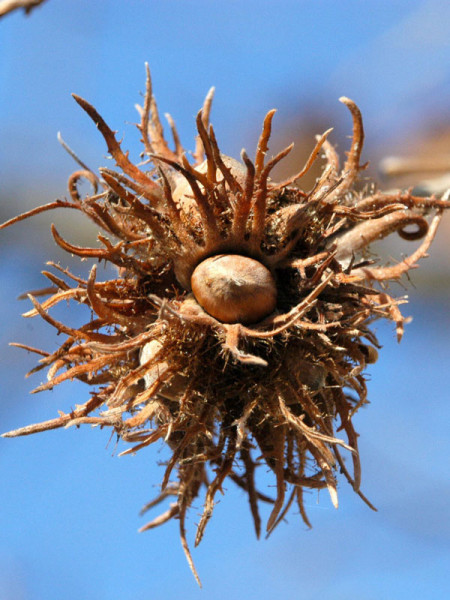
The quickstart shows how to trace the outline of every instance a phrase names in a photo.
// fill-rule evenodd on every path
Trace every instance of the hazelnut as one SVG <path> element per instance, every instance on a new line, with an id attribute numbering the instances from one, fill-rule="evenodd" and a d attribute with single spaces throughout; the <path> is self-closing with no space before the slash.
<path id="1" fill-rule="evenodd" d="M 277 298 L 277 291 L 274 279 L 270 271 L 257 260 L 241 255 L 227 255 L 223 254 L 210 257 L 199 264 L 192 274 L 191 283 L 193 293 L 197 301 L 207 313 L 223 323 L 236 323 L 249 324 L 258 322 L 275 310 Z"/>

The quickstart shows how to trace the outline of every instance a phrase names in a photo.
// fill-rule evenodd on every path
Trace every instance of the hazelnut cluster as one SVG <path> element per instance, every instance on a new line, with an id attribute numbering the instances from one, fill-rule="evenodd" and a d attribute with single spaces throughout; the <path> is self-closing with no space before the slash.
<path id="1" fill-rule="evenodd" d="M 414 197 L 411 193 L 356 192 L 354 187 L 361 169 L 363 127 L 360 112 L 352 100 L 341 98 L 353 118 L 353 138 L 344 166 L 327 138 L 331 129 L 319 137 L 303 169 L 286 181 L 274 182 L 270 176 L 274 166 L 290 152 L 292 145 L 268 159 L 268 146 L 274 110 L 266 115 L 253 161 L 243 150 L 240 162 L 221 154 L 210 120 L 211 91 L 197 117 L 198 138 L 192 161 L 187 158 L 170 115 L 173 149 L 166 141 L 147 70 L 147 88 L 139 126 L 146 160 L 136 167 L 99 113 L 82 98 L 74 97 L 98 127 L 119 170 L 101 169 L 98 175 L 83 166 L 69 178 L 69 197 L 37 208 L 7 222 L 4 227 L 37 213 L 61 207 L 81 211 L 99 227 L 98 246 L 87 248 L 69 243 L 52 225 L 52 234 L 58 246 L 82 258 L 111 263 L 117 267 L 117 278 L 99 282 L 95 264 L 86 280 L 55 264 L 52 272 L 44 271 L 52 286 L 30 296 L 33 307 L 25 317 L 40 316 L 66 337 L 58 350 L 43 351 L 20 345 L 41 355 L 37 369 L 48 368 L 47 381 L 34 391 L 49 390 L 63 381 L 79 379 L 93 388 L 89 400 L 52 420 L 8 432 L 9 437 L 80 424 L 112 428 L 130 447 L 122 453 L 129 455 L 162 439 L 171 449 L 158 496 L 145 507 L 145 511 L 167 501 L 166 511 L 141 529 L 150 529 L 173 518 L 178 519 L 183 549 L 196 575 L 186 537 L 185 517 L 194 500 L 202 493 L 204 505 L 194 544 L 199 543 L 227 478 L 246 491 L 258 537 L 261 529 L 260 503 L 271 505 L 266 530 L 270 534 L 295 502 L 304 521 L 309 526 L 303 499 L 306 490 L 326 488 L 337 507 L 337 471 L 341 472 L 359 496 L 371 506 L 360 490 L 361 473 L 353 414 L 368 401 L 364 369 L 377 359 L 378 342 L 370 326 L 379 317 L 394 321 L 400 339 L 405 321 L 398 307 L 404 300 L 391 297 L 383 284 L 407 274 L 427 252 L 445 208 L 450 208 L 447 199 Z M 416 251 L 393 266 L 382 265 L 368 248 L 371 243 L 395 232 L 407 240 L 422 240 Z M 90 316 L 85 325 L 75 329 L 51 317 L 51 308 L 64 300 L 86 305 Z M 325 158 L 323 171 L 311 190 L 301 190 L 301 179 L 321 153 Z M 277 487 L 273 498 L 257 486 L 257 468 L 265 464 L 272 470 Z M 92 185 L 92 194 L 81 198 L 77 186 L 83 178 Z M 349 453 L 351 468 L 342 453 Z"/>

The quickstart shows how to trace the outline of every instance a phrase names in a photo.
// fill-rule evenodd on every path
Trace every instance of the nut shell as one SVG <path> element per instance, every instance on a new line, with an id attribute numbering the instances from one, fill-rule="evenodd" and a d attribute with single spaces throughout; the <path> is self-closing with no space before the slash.
<path id="1" fill-rule="evenodd" d="M 223 254 L 210 257 L 199 264 L 193 272 L 191 280 L 192 290 L 197 301 L 207 313 L 223 323 L 236 323 L 249 324 L 258 322 L 275 310 L 277 299 L 277 291 L 274 279 L 271 273 L 263 264 L 249 257 L 238 255 L 227 255 Z"/>

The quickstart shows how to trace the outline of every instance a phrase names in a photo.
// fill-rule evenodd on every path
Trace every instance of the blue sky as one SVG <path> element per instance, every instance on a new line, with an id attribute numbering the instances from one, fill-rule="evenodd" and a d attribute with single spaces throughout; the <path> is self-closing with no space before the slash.
<path id="1" fill-rule="evenodd" d="M 411 287 L 411 303 L 404 311 L 414 316 L 399 347 L 391 325 L 377 325 L 384 348 L 379 362 L 370 369 L 370 402 L 357 418 L 363 466 L 363 490 L 380 510 L 374 514 L 341 481 L 339 511 L 334 510 L 325 494 L 309 496 L 308 509 L 314 528 L 308 532 L 294 513 L 267 541 L 255 541 L 246 498 L 229 483 L 200 547 L 193 552 L 205 589 L 199 592 L 183 558 L 175 522 L 143 535 L 135 532 L 144 522 L 137 511 L 154 494 L 161 475 L 162 447 L 147 450 L 134 457 L 118 457 L 108 432 L 88 429 L 60 431 L 16 440 L 1 440 L 0 599 L 6 600 L 206 598 L 212 600 L 232 598 L 358 600 L 439 600 L 448 596 L 449 532 L 449 393 L 445 375 L 450 367 L 448 337 L 450 323 L 448 297 L 422 297 Z M 57 130 L 93 169 L 104 164 L 105 146 L 93 126 L 69 95 L 74 91 L 94 103 L 136 158 L 139 152 L 135 105 L 144 86 L 144 61 L 150 62 L 159 108 L 175 117 L 184 144 L 192 149 L 194 117 L 210 85 L 217 86 L 212 119 L 224 152 L 237 156 L 243 145 L 251 149 L 265 111 L 278 107 L 275 129 L 301 128 L 313 106 L 320 107 L 330 125 L 337 124 L 336 136 L 342 150 L 349 125 L 348 115 L 336 99 L 344 94 L 356 100 L 365 115 L 367 157 L 390 151 L 434 120 L 447 119 L 450 88 L 450 6 L 442 0 L 374 1 L 187 1 L 49 0 L 28 18 L 18 13 L 0 21 L 0 176 L 3 217 L 62 195 L 73 164 L 56 141 Z M 13 339 L 34 345 L 56 343 L 46 324 L 19 318 L 26 306 L 14 300 L 24 290 L 41 286 L 40 269 L 55 253 L 47 241 L 50 217 L 22 224 L 0 238 L 0 305 L 3 313 L 0 331 L 1 430 L 53 417 L 58 409 L 73 406 L 88 390 L 71 383 L 53 392 L 30 397 L 29 390 L 40 383 L 39 376 L 25 380 L 23 374 L 34 365 L 33 358 L 6 345 Z M 194 527 L 199 510 L 193 509 L 189 522 Z M 66 214 L 56 218 L 64 231 Z M 25 251 L 17 245 L 20 238 L 28 244 Z"/>

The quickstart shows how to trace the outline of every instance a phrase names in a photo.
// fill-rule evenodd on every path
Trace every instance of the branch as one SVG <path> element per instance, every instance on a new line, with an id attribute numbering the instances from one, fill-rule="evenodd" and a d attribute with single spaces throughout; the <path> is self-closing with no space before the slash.
<path id="1" fill-rule="evenodd" d="M 26 14 L 28 14 L 35 8 L 44 2 L 46 0 L 5 0 L 2 2 L 0 2 L 0 18 L 13 11 L 17 9 L 23 8 Z"/>

